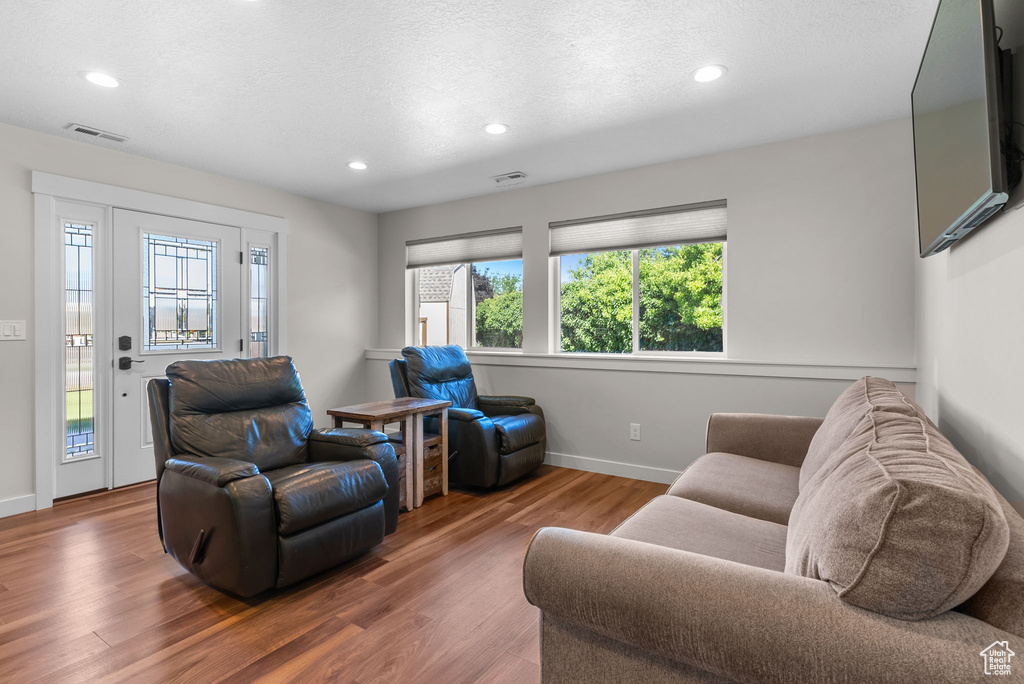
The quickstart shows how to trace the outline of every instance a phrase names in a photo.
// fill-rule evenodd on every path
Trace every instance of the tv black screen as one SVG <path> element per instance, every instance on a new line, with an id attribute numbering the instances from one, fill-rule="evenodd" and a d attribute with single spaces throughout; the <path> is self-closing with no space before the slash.
<path id="1" fill-rule="evenodd" d="M 991 0 L 941 0 L 912 95 L 915 156 L 916 163 L 920 252 L 925 256 L 941 251 L 982 223 L 1008 200 L 1003 158 L 1000 152 L 1001 121 L 1000 64 Z"/>

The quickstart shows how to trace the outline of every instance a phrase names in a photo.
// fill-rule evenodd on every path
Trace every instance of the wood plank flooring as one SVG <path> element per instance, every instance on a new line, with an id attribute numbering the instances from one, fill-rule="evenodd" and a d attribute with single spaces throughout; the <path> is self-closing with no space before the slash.
<path id="1" fill-rule="evenodd" d="M 534 475 L 510 487 L 488 493 L 453 489 L 449 497 L 428 499 L 422 508 L 401 515 L 397 532 L 368 554 L 289 589 L 244 601 L 223 595 L 198 581 L 163 552 L 157 536 L 153 484 L 148 484 L 61 503 L 51 509 L 0 520 L 0 682 L 335 682 L 339 684 L 432 683 L 456 684 L 537 682 L 540 674 L 536 611 L 522 595 L 521 566 L 526 545 L 537 528 L 554 525 L 605 533 L 667 487 L 652 483 L 546 466 Z"/>

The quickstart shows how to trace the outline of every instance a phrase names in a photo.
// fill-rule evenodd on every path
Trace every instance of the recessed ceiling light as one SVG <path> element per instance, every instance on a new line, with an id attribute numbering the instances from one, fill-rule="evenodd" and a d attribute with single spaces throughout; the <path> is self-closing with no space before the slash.
<path id="1" fill-rule="evenodd" d="M 115 88 L 121 86 L 121 81 L 111 75 L 95 71 L 81 71 L 78 75 L 91 83 L 95 85 L 107 88 Z"/>
<path id="2" fill-rule="evenodd" d="M 693 71 L 693 78 L 699 82 L 708 82 L 716 80 L 726 73 L 727 69 L 723 66 L 719 65 L 709 65 Z"/>
<path id="3" fill-rule="evenodd" d="M 350 168 L 356 170 L 364 170 L 368 168 L 367 164 L 363 162 L 359 161 L 351 161 L 346 165 Z"/>
<path id="4" fill-rule="evenodd" d="M 494 135 L 498 135 L 506 133 L 509 130 L 509 126 L 504 124 L 498 123 L 490 123 L 485 125 L 483 129 L 486 133 Z"/>

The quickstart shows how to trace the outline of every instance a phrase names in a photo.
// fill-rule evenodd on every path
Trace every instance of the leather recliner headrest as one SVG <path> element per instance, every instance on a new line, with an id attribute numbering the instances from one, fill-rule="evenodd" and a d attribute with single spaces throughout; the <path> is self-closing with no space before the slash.
<path id="1" fill-rule="evenodd" d="M 171 385 L 170 410 L 173 415 L 211 414 L 242 411 L 296 403 L 305 404 L 306 400 L 298 374 L 289 355 L 262 359 L 243 359 L 207 361 L 178 361 L 168 366 L 166 372 Z"/>
<path id="2" fill-rule="evenodd" d="M 445 346 L 419 347 L 406 347 L 401 351 L 408 364 L 408 373 L 423 383 L 440 383 L 472 377 L 472 369 L 469 361 L 463 349 L 455 344 Z"/>

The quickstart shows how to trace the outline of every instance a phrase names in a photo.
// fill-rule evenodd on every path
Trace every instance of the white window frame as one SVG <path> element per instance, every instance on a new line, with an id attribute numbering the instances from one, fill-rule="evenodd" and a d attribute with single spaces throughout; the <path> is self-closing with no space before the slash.
<path id="1" fill-rule="evenodd" d="M 576 352 L 563 350 L 561 346 L 561 256 L 550 257 L 550 281 L 553 285 L 551 295 L 552 307 L 552 317 L 549 323 L 551 332 L 550 343 L 554 353 L 570 356 L 621 357 L 661 357 L 728 359 L 728 242 L 722 240 L 722 270 L 723 350 L 719 352 L 653 350 L 640 350 L 639 345 L 640 298 L 639 287 L 639 249 L 612 251 L 630 251 L 632 255 L 632 306 L 633 310 L 632 347 L 631 352 Z M 597 251 L 580 253 L 582 254 L 600 253 Z M 668 247 L 677 245 L 662 245 Z"/>
<path id="2" fill-rule="evenodd" d="M 241 290 L 242 296 L 242 318 L 246 329 L 242 352 L 246 358 L 251 358 L 251 302 L 252 294 L 250 270 L 253 247 L 267 249 L 267 285 L 268 293 L 277 293 L 276 286 L 279 281 L 277 274 L 278 261 L 277 252 L 278 235 L 269 231 L 252 229 L 243 229 L 242 239 L 243 249 L 243 281 Z M 275 316 L 279 303 L 275 301 L 276 296 L 270 296 L 267 303 L 268 311 L 268 356 L 279 355 L 277 329 L 280 325 Z"/>
<path id="3" fill-rule="evenodd" d="M 119 208 L 241 228 L 241 244 L 269 240 L 276 255 L 272 272 L 275 304 L 270 311 L 271 349 L 274 354 L 286 353 L 288 347 L 287 324 L 287 237 L 289 226 L 287 219 L 37 171 L 32 171 L 32 190 L 34 197 L 34 279 L 35 423 L 35 510 L 50 508 L 53 503 L 58 455 L 66 450 L 64 395 L 64 305 L 63 220 L 82 212 L 57 211 L 69 202 L 101 212 L 103 232 L 108 236 L 114 207 Z M 113 338 L 112 289 L 105 285 L 102 304 L 105 311 L 94 320 L 94 367 L 111 367 Z M 113 397 L 109 378 L 97 378 L 94 398 L 97 450 L 101 449 L 100 441 L 112 435 Z M 109 278 L 111 241 L 108 237 L 101 249 L 93 249 L 97 277 Z M 113 459 L 107 458 L 107 487 L 113 483 Z M 241 292 L 248 293 L 248 269 L 241 269 L 245 284 Z M 94 307 L 100 308 L 100 293 L 94 294 Z M 242 298 L 248 307 L 248 294 Z"/>
<path id="4" fill-rule="evenodd" d="M 56 219 L 55 229 L 59 234 L 59 271 L 62 281 L 66 272 L 64 241 L 65 224 L 69 222 L 93 227 L 93 381 L 94 450 L 89 455 L 68 456 L 65 442 L 67 417 L 66 411 L 65 358 L 61 347 L 60 372 L 61 392 L 55 409 L 62 434 L 60 464 L 77 463 L 105 457 L 112 432 L 112 411 L 100 399 L 110 394 L 110 375 L 96 371 L 111 366 L 110 308 L 96 305 L 110 295 L 110 253 L 112 246 L 110 231 L 111 212 L 103 207 L 77 202 L 57 201 L 52 209 Z M 64 313 L 64 288 L 61 286 L 55 306 L 59 309 L 60 319 L 56 324 L 57 343 L 62 347 L 66 334 L 66 317 Z"/>
<path id="5" fill-rule="evenodd" d="M 216 308 L 216 325 L 217 335 L 213 345 L 209 347 L 194 347 L 182 349 L 156 348 L 146 348 L 152 343 L 148 335 L 147 320 L 144 314 L 141 320 L 141 326 L 135 333 L 140 341 L 136 354 L 145 357 L 153 357 L 177 355 L 185 356 L 192 354 L 224 353 L 234 351 L 234 340 L 225 338 L 223 327 L 223 312 L 218 302 Z M 138 230 L 138 256 L 140 265 L 144 263 L 147 236 L 192 239 L 196 238 L 185 233 L 172 230 L 151 230 L 147 228 Z M 224 253 L 224 245 L 220 239 L 203 239 L 202 242 L 216 245 L 216 253 L 223 256 L 214 274 L 215 285 L 223 282 L 224 270 L 221 264 L 228 263 L 232 256 Z M 246 291 L 244 282 L 241 282 L 242 292 Z"/>
<path id="6" fill-rule="evenodd" d="M 513 353 L 522 352 L 522 347 L 491 347 L 475 345 L 475 316 L 476 304 L 473 291 L 472 274 L 473 265 L 493 263 L 491 260 L 482 262 L 457 262 L 449 265 L 461 264 L 465 266 L 466 290 L 467 306 L 466 335 L 467 345 L 464 351 L 471 352 L 509 352 Z M 419 312 L 420 308 L 419 293 L 419 276 L 420 268 L 409 269 L 412 275 L 411 282 L 411 296 L 412 306 L 408 316 L 407 337 L 408 345 L 419 346 Z M 514 261 L 517 259 L 505 259 L 502 261 Z M 525 296 L 524 298 L 524 315 L 525 313 Z M 523 262 L 522 257 L 518 261 Z"/>

